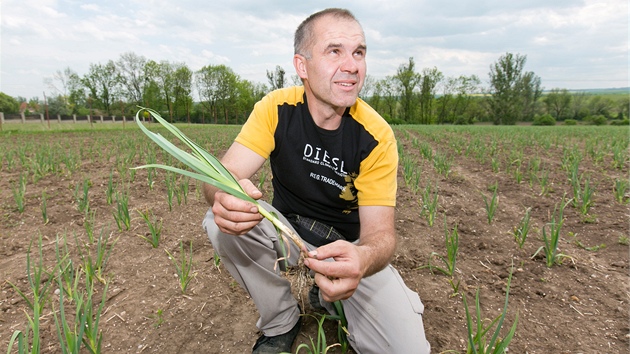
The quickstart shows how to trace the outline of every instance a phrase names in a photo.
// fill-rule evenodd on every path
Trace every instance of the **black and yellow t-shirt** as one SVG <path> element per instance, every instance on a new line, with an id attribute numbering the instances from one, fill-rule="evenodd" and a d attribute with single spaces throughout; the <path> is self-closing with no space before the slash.
<path id="1" fill-rule="evenodd" d="M 396 176 L 398 159 L 396 141 L 391 127 L 368 105 L 360 99 L 344 113 L 340 126 L 335 130 L 323 130 L 315 124 L 308 110 L 304 88 L 300 86 L 273 91 L 256 104 L 253 111 L 235 140 L 265 158 L 269 158 L 273 175 L 273 206 L 285 215 L 295 214 L 314 219 L 333 227 L 352 242 L 359 237 L 359 223 L 358 206 L 395 206 L 397 182 Z"/>

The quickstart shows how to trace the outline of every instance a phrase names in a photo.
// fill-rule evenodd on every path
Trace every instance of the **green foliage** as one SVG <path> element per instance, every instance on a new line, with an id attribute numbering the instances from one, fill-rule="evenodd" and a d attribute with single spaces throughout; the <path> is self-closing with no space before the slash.
<path id="1" fill-rule="evenodd" d="M 469 310 L 465 294 L 463 294 L 463 299 L 466 315 L 468 337 L 467 354 L 502 354 L 508 352 L 508 347 L 515 333 L 518 322 L 518 312 L 512 326 L 504 338 L 500 339 L 499 336 L 507 313 L 510 287 L 512 278 L 512 270 L 510 272 L 507 282 L 505 300 L 503 309 L 500 315 L 493 320 L 486 326 L 484 326 L 484 321 L 482 316 L 479 295 L 479 289 L 477 289 L 475 300 L 476 321 L 473 325 L 472 317 Z M 496 326 L 491 338 L 487 340 L 494 326 Z"/>
<path id="2" fill-rule="evenodd" d="M 26 178 L 28 177 L 23 173 L 19 175 L 19 180 L 13 184 L 13 194 L 16 205 L 18 212 L 23 213 L 25 209 L 26 195 Z"/>
<path id="3" fill-rule="evenodd" d="M 15 113 L 19 113 L 19 102 L 14 98 L 2 92 L 0 92 L 0 112 L 7 114 Z"/>
<path id="4" fill-rule="evenodd" d="M 525 72 L 524 68 L 527 56 L 518 54 L 507 53 L 499 58 L 497 62 L 493 63 L 490 68 L 489 78 L 490 78 L 490 95 L 488 99 L 489 112 L 495 125 L 496 124 L 514 125 L 517 121 L 528 120 L 533 116 L 534 104 L 541 94 L 541 85 L 540 78 L 532 72 Z"/>
<path id="5" fill-rule="evenodd" d="M 193 253 L 192 242 L 190 242 L 190 249 L 187 257 L 183 241 L 180 241 L 180 253 L 179 262 L 167 249 L 165 251 L 175 267 L 180 286 L 180 289 L 183 295 L 185 293 L 190 282 L 195 275 L 192 271 L 192 259 Z"/>
<path id="6" fill-rule="evenodd" d="M 487 216 L 488 224 L 491 224 L 496 212 L 496 210 L 498 206 L 498 200 L 497 189 L 495 186 L 492 197 L 489 202 L 488 199 L 482 192 L 482 196 L 484 203 L 485 209 L 487 213 Z"/>
<path id="7" fill-rule="evenodd" d="M 574 126 L 577 125 L 577 121 L 574 119 L 567 119 L 564 121 L 564 125 L 570 126 Z"/>
<path id="8" fill-rule="evenodd" d="M 526 208 L 524 216 L 519 223 L 519 225 L 514 228 L 513 233 L 515 239 L 520 248 L 522 249 L 525 242 L 527 238 L 530 228 L 530 214 L 531 208 Z"/>
<path id="9" fill-rule="evenodd" d="M 630 125 L 630 119 L 626 118 L 622 119 L 611 120 L 610 125 L 621 126 L 626 126 Z"/>
<path id="10" fill-rule="evenodd" d="M 561 264 L 565 258 L 571 258 L 570 256 L 560 253 L 558 248 L 560 240 L 560 232 L 564 223 L 564 208 L 572 201 L 565 202 L 564 198 L 560 203 L 560 207 L 558 209 L 558 205 L 555 206 L 551 221 L 542 228 L 542 236 L 544 243 L 534 254 L 532 258 L 536 257 L 540 251 L 544 252 L 547 267 L 550 268 L 556 264 Z M 549 234 L 547 234 L 547 226 L 549 229 Z"/>
<path id="11" fill-rule="evenodd" d="M 116 196 L 116 209 L 113 213 L 114 218 L 118 227 L 119 231 L 125 230 L 129 230 L 131 220 L 129 210 L 129 198 L 128 191 L 123 190 L 121 193 L 117 191 Z"/>
<path id="12" fill-rule="evenodd" d="M 615 179 L 613 189 L 616 201 L 621 204 L 625 204 L 628 203 L 629 198 L 627 197 L 628 191 L 630 187 L 630 182 L 626 179 Z"/>
<path id="13" fill-rule="evenodd" d="M 149 229 L 149 236 L 140 235 L 138 236 L 150 243 L 153 248 L 158 248 L 161 235 L 162 225 L 163 224 L 162 219 L 158 220 L 149 209 L 144 212 L 138 210 L 138 212 L 141 216 L 145 222 Z"/>
<path id="14" fill-rule="evenodd" d="M 543 114 L 545 115 L 535 116 L 533 121 L 533 125 L 542 126 L 552 126 L 556 125 L 556 120 L 549 114 Z"/>
<path id="15" fill-rule="evenodd" d="M 601 126 L 599 125 L 607 125 L 608 123 L 608 119 L 603 115 L 596 115 L 594 116 L 590 116 L 585 119 L 589 124 Z"/>
<path id="16" fill-rule="evenodd" d="M 457 227 L 457 223 L 454 227 L 452 231 L 449 231 L 445 217 L 444 223 L 445 245 L 447 253 L 445 257 L 435 252 L 432 252 L 429 257 L 428 265 L 419 267 L 418 269 L 426 268 L 427 267 L 433 272 L 434 269 L 450 277 L 454 275 L 456 267 L 456 262 L 459 245 L 459 236 Z M 444 262 L 445 268 L 433 265 L 431 261 L 434 257 Z"/>
<path id="17" fill-rule="evenodd" d="M 437 212 L 438 208 L 438 190 L 437 183 L 433 187 L 431 183 L 428 183 L 423 191 L 422 195 L 421 210 L 420 215 L 425 217 L 429 226 L 433 226 Z"/>
<path id="18" fill-rule="evenodd" d="M 323 326 L 324 322 L 329 317 L 326 315 L 322 315 L 318 317 L 310 314 L 305 315 L 314 318 L 317 322 L 317 339 L 310 338 L 310 345 L 303 343 L 296 347 L 296 354 L 298 354 L 304 350 L 308 354 L 327 354 L 330 349 L 340 345 L 340 343 L 336 343 L 329 345 L 327 344 L 327 340 Z"/>

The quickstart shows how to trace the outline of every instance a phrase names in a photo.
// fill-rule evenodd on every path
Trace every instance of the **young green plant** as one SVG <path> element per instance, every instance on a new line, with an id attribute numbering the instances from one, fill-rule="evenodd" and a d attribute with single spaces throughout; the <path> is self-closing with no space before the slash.
<path id="1" fill-rule="evenodd" d="M 487 215 L 488 224 L 491 224 L 493 219 L 495 215 L 498 204 L 498 200 L 496 184 L 495 184 L 493 189 L 493 193 L 492 198 L 489 203 L 487 198 L 482 192 L 482 195 L 484 202 Z"/>
<path id="2" fill-rule="evenodd" d="M 252 203 L 257 206 L 260 214 L 271 222 L 277 229 L 281 230 L 283 237 L 287 235 L 304 253 L 306 249 L 301 239 L 286 225 L 279 219 L 264 208 L 259 202 L 248 195 L 229 171 L 222 165 L 220 161 L 182 133 L 179 129 L 162 118 L 156 111 L 146 108 L 142 108 L 136 113 L 135 120 L 141 130 L 152 140 L 167 152 L 193 171 L 186 170 L 162 164 L 148 164 L 135 168 L 158 168 L 177 173 L 202 181 L 238 198 Z M 142 111 L 147 111 L 150 115 L 190 149 L 192 153 L 187 152 L 179 148 L 161 135 L 150 131 L 141 122 L 141 115 Z"/>
<path id="3" fill-rule="evenodd" d="M 512 270 L 507 281 L 505 301 L 501 314 L 484 327 L 479 298 L 479 289 L 477 289 L 475 300 L 476 320 L 476 324 L 473 324 L 472 317 L 468 308 L 465 293 L 463 296 L 463 301 L 465 309 L 468 334 L 468 346 L 467 353 L 482 354 L 502 354 L 507 352 L 508 346 L 514 336 L 518 322 L 518 312 L 512 326 L 504 338 L 500 339 L 499 337 L 507 312 L 510 286 L 512 277 Z M 496 327 L 489 342 L 487 338 L 491 330 L 496 324 Z"/>
<path id="4" fill-rule="evenodd" d="M 435 186 L 433 186 L 429 182 L 425 187 L 425 188 L 422 194 L 421 211 L 421 216 L 425 216 L 429 226 L 433 226 L 438 208 L 438 193 L 437 182 Z"/>
<path id="5" fill-rule="evenodd" d="M 515 239 L 519 246 L 519 248 L 523 248 L 523 246 L 527 238 L 530 228 L 530 218 L 531 218 L 530 214 L 531 208 L 526 208 L 524 217 L 521 220 L 518 226 L 514 228 L 513 234 Z"/>
<path id="6" fill-rule="evenodd" d="M 614 188 L 613 188 L 616 201 L 621 204 L 626 204 L 628 201 L 627 193 L 630 186 L 630 182 L 626 179 L 615 179 Z"/>
<path id="7" fill-rule="evenodd" d="M 456 267 L 456 260 L 458 251 L 459 241 L 458 228 L 456 223 L 452 231 L 449 231 L 445 217 L 444 223 L 445 239 L 445 243 L 447 254 L 445 257 L 436 252 L 432 252 L 429 257 L 428 265 L 419 267 L 420 268 L 424 268 L 428 267 L 431 271 L 437 270 L 450 277 L 454 275 Z M 438 258 L 444 263 L 445 268 L 433 265 L 430 261 L 434 258 Z"/>
<path id="8" fill-rule="evenodd" d="M 18 212 L 23 213 L 25 209 L 25 200 L 27 176 L 24 174 L 20 174 L 18 182 L 14 184 L 13 189 L 14 200 L 15 200 Z"/>
<path id="9" fill-rule="evenodd" d="M 175 266 L 180 285 L 180 288 L 183 294 L 185 293 L 188 286 L 190 282 L 195 275 L 192 271 L 192 257 L 193 255 L 192 242 L 190 242 L 190 250 L 187 258 L 184 248 L 183 241 L 180 241 L 180 258 L 178 262 L 176 259 L 168 250 L 165 250 L 169 258 Z"/>
<path id="10" fill-rule="evenodd" d="M 41 204 L 40 206 L 43 220 L 45 225 L 48 224 L 49 220 L 47 209 L 47 196 L 45 192 L 46 191 L 42 191 L 42 199 Z"/>
<path id="11" fill-rule="evenodd" d="M 162 227 L 162 220 L 157 220 L 157 219 L 150 210 L 143 212 L 139 210 L 137 211 L 141 216 L 147 225 L 150 233 L 150 237 L 142 235 L 137 235 L 150 243 L 153 248 L 157 248 L 160 240 Z"/>
<path id="12" fill-rule="evenodd" d="M 564 258 L 572 258 L 565 254 L 559 253 L 558 247 L 560 239 L 560 232 L 564 222 L 564 218 L 563 214 L 565 207 L 572 201 L 570 200 L 565 203 L 563 199 L 560 203 L 560 209 L 556 204 L 551 222 L 542 227 L 542 235 L 544 243 L 534 254 L 532 258 L 536 257 L 540 251 L 544 252 L 547 267 L 550 268 L 556 264 L 560 264 Z M 548 236 L 546 230 L 548 225 L 550 232 Z"/>

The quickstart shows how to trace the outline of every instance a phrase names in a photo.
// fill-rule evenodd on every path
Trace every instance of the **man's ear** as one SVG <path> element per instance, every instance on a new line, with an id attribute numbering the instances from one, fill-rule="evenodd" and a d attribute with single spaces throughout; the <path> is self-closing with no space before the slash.
<path id="1" fill-rule="evenodd" d="M 295 54 L 293 59 L 293 63 L 297 74 L 302 80 L 307 79 L 307 77 L 306 62 L 305 64 L 306 59 L 305 57 L 299 54 Z"/>

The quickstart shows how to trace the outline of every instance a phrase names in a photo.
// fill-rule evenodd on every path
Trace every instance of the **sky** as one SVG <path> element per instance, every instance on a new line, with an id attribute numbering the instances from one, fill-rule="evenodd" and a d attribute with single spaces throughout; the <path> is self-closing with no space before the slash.
<path id="1" fill-rule="evenodd" d="M 417 70 L 435 67 L 447 77 L 477 75 L 486 86 L 490 66 L 506 53 L 526 55 L 525 69 L 539 75 L 544 89 L 560 88 L 577 89 L 628 87 L 628 25 L 629 13 L 627 0 L 386 0 L 310 1 L 233 0 L 213 1 L 189 0 L 170 1 L 162 0 L 0 0 L 0 91 L 10 96 L 32 98 L 56 93 L 44 82 L 68 67 L 82 76 L 87 73 L 91 64 L 105 64 L 110 60 L 117 61 L 123 53 L 131 52 L 157 62 L 164 60 L 174 63 L 185 63 L 194 72 L 207 65 L 227 65 L 244 80 L 267 84 L 266 72 L 280 65 L 290 76 L 295 73 L 292 63 L 294 30 L 309 14 L 328 7 L 344 7 L 353 12 L 363 27 L 366 37 L 368 74 L 378 80 L 394 73 L 413 56 Z"/>

